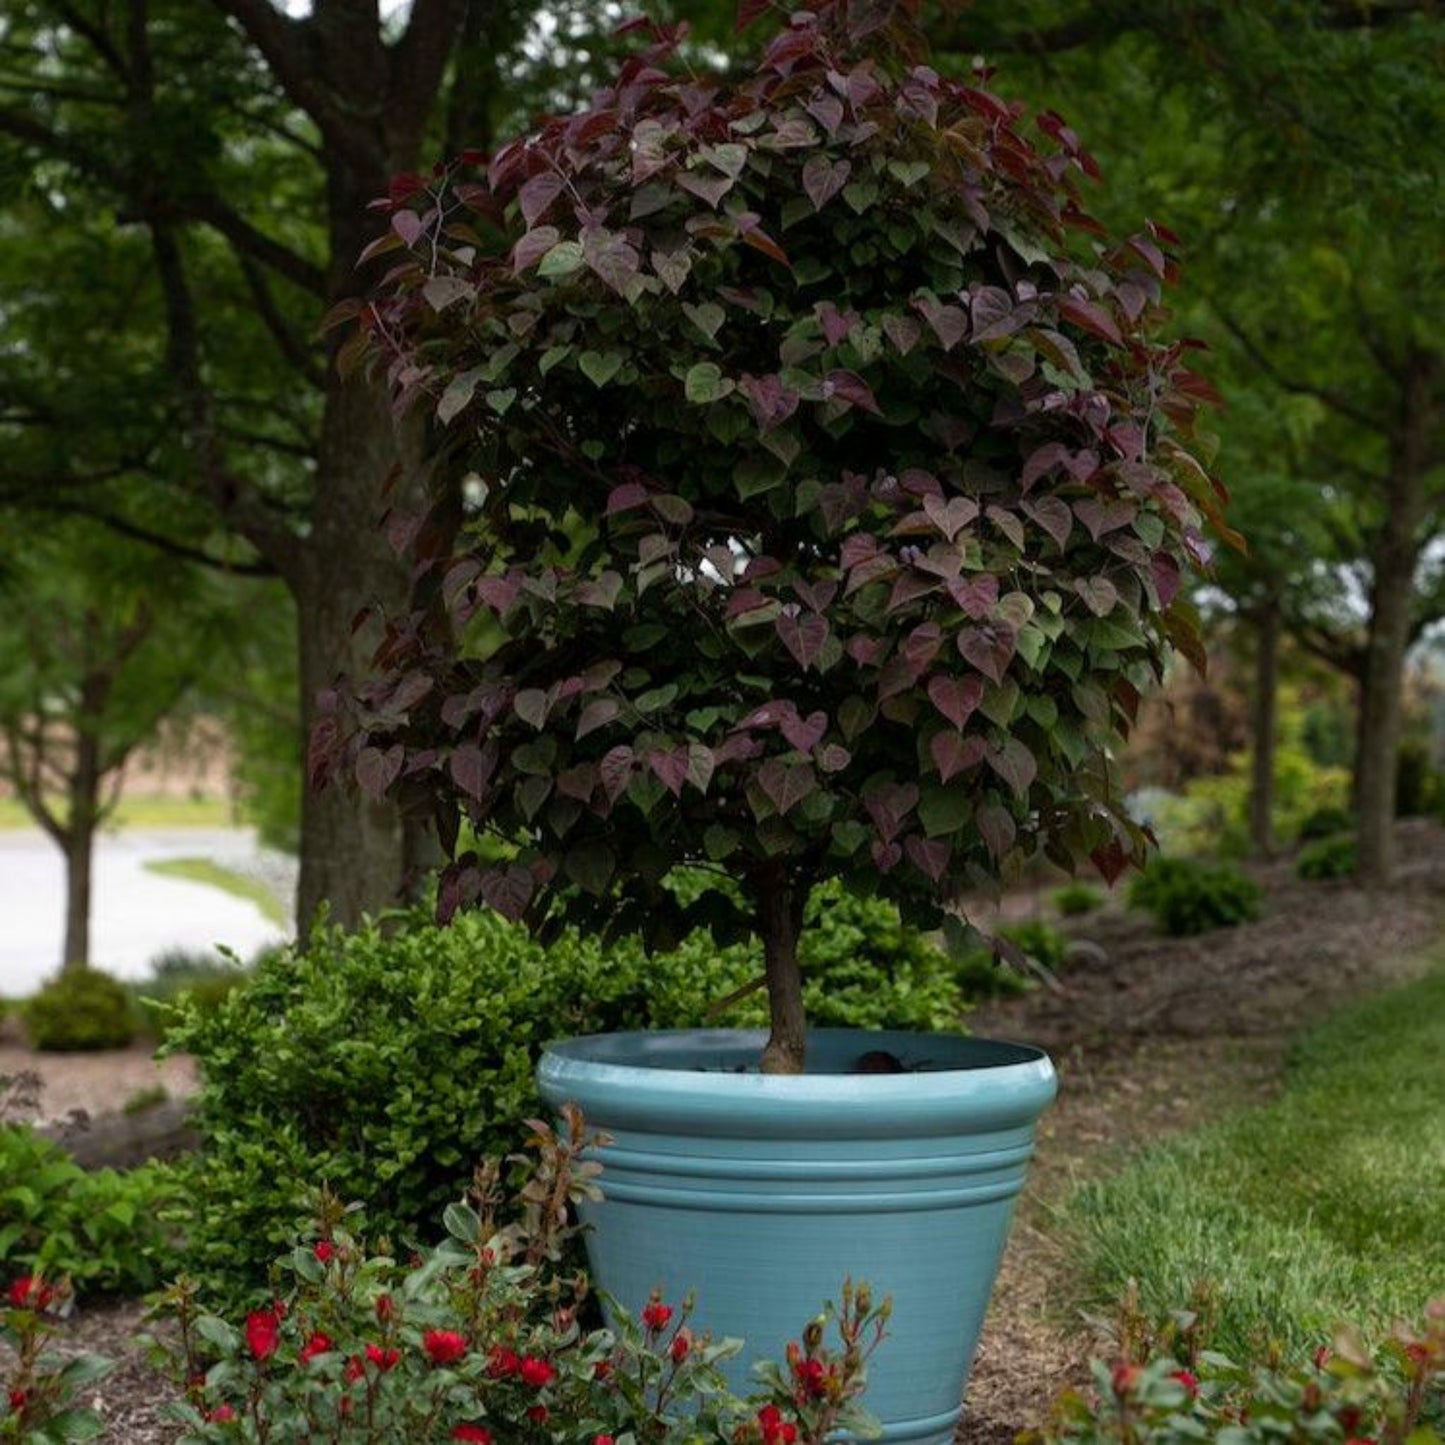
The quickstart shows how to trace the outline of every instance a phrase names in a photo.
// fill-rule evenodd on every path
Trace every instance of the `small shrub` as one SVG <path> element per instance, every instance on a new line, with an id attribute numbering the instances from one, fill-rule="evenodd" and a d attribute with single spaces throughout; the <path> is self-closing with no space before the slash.
<path id="1" fill-rule="evenodd" d="M 1069 940 L 1063 933 L 1042 920 L 1034 919 L 1004 926 L 999 930 L 1001 935 L 1017 946 L 1038 964 L 1051 972 L 1056 972 L 1064 965 L 1068 952 Z"/>
<path id="2" fill-rule="evenodd" d="M 1359 863 L 1357 841 L 1352 833 L 1344 833 L 1318 840 L 1301 849 L 1296 862 L 1296 875 L 1305 880 L 1326 880 L 1353 877 Z"/>
<path id="3" fill-rule="evenodd" d="M 152 979 L 134 988 L 138 1009 L 148 1031 L 158 1043 L 164 1043 L 179 1017 L 182 998 L 192 1010 L 213 1012 L 231 992 L 248 981 L 251 973 L 234 956 L 173 948 L 157 956 L 151 961 Z"/>
<path id="4" fill-rule="evenodd" d="M 1352 831 L 1355 825 L 1354 817 L 1346 808 L 1335 806 L 1323 806 L 1309 813 L 1300 824 L 1297 836 L 1299 842 L 1306 843 L 1328 838 Z"/>
<path id="5" fill-rule="evenodd" d="M 198 1311 L 194 1290 L 184 1283 L 169 1290 L 161 1308 L 176 1319 L 178 1347 L 162 1351 L 188 1398 L 175 1412 L 188 1428 L 184 1441 L 321 1441 L 391 1445 L 397 1442 L 646 1441 L 661 1445 L 820 1445 L 846 1431 L 850 1438 L 878 1433 L 860 1405 L 868 1359 L 883 1336 L 889 1305 L 874 1306 L 866 1287 L 845 1284 L 841 1306 L 817 1317 L 787 1349 L 785 1363 L 763 1367 L 760 1392 L 745 1402 L 728 1393 L 718 1365 L 738 1350 L 738 1341 L 715 1341 L 691 1329 L 689 1300 L 670 1303 L 655 1295 L 636 1320 L 619 1318 L 610 1330 L 579 1325 L 587 1282 L 556 1264 L 569 1256 L 568 1203 L 597 1191 L 580 1151 L 588 1141 L 575 1108 L 561 1137 L 540 1122 L 533 1125 L 537 1162 L 514 1202 L 509 1225 L 495 1165 L 478 1169 L 470 1195 L 445 1209 L 446 1242 L 403 1267 L 362 1245 L 334 1196 L 323 1194 L 313 1237 L 293 1248 L 275 1271 L 283 1293 L 247 1316 L 241 1329 Z M 830 1326 L 838 1335 L 838 1349 L 825 1340 Z"/>
<path id="6" fill-rule="evenodd" d="M 1051 903 L 1062 917 L 1075 917 L 1085 915 L 1102 907 L 1105 901 L 1104 893 L 1091 885 L 1080 882 L 1073 882 L 1056 889 L 1051 896 Z"/>
<path id="7" fill-rule="evenodd" d="M 200 1154 L 175 1166 L 183 1182 L 187 1266 L 220 1299 L 244 1300 L 304 1216 L 298 1212 L 307 1187 L 321 1178 L 342 1196 L 361 1200 L 378 1232 L 407 1238 L 439 1212 L 481 1155 L 509 1156 L 519 1144 L 517 1121 L 540 1111 L 532 1070 L 542 1044 L 558 1036 L 632 1028 L 690 1026 L 708 1021 L 710 1006 L 760 977 L 763 963 L 755 946 L 717 947 L 706 933 L 691 934 L 675 951 L 649 957 L 635 944 L 608 945 L 568 930 L 546 948 L 521 928 L 482 910 L 461 915 L 446 929 L 415 918 L 385 938 L 379 930 L 317 932 L 306 950 L 287 950 L 260 963 L 251 982 L 208 1012 L 187 1002 L 165 1047 L 194 1054 L 204 1073 L 194 1121 L 205 1142 Z M 964 999 L 947 956 L 899 920 L 896 908 L 832 889 L 814 897 L 801 947 L 814 1021 L 821 1025 L 923 1028 L 956 1027 Z M 761 990 L 755 990 L 721 1018 L 725 1024 L 762 1025 L 767 1013 Z"/>
<path id="8" fill-rule="evenodd" d="M 137 1023 L 130 993 L 120 981 L 98 970 L 86 968 L 63 971 L 23 1005 L 23 1015 L 30 1043 L 36 1050 L 60 1052 L 93 1051 L 127 1047 L 135 1037 Z"/>
<path id="9" fill-rule="evenodd" d="M 0 1126 L 0 1242 L 0 1269 L 20 1269 L 54 1278 L 67 1277 L 77 1285 L 100 1293 L 137 1294 L 154 1288 L 177 1268 L 171 1238 L 158 1218 L 170 1198 L 170 1186 L 162 1169 L 151 1165 L 125 1172 L 83 1170 L 57 1145 L 24 1126 Z"/>
<path id="10" fill-rule="evenodd" d="M 148 1112 L 165 1104 L 170 1096 L 164 1085 L 158 1084 L 135 1091 L 127 1098 L 121 1107 L 121 1113 L 127 1116 L 136 1116 Z"/>
<path id="11" fill-rule="evenodd" d="M 1160 927 L 1171 936 L 1189 935 L 1238 924 L 1259 917 L 1261 895 L 1259 887 L 1234 865 L 1201 863 L 1190 859 L 1157 858 L 1130 884 L 1128 906 L 1153 913 Z"/>
<path id="12" fill-rule="evenodd" d="M 1238 1363 L 1208 1348 L 1208 1317 L 1195 1310 L 1181 1312 L 1154 1334 L 1126 1333 L 1118 1360 L 1093 1362 L 1093 1389 L 1066 1392 L 1055 1405 L 1049 1425 L 1019 1437 L 1032 1445 L 1122 1445 L 1126 1442 L 1227 1441 L 1229 1445 L 1267 1445 L 1271 1442 L 1408 1442 L 1412 1445 L 1440 1445 L 1445 1427 L 1445 1301 L 1428 1305 L 1421 1326 L 1401 1329 L 1379 1346 L 1371 1347 L 1355 1329 L 1343 1328 L 1330 1348 L 1322 1344 L 1308 1360 L 1286 1361 L 1270 1347 L 1262 1360 Z"/>

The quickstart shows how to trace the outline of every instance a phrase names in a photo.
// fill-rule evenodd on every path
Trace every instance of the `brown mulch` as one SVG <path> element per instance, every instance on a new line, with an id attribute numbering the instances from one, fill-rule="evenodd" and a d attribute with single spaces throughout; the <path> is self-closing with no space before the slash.
<path id="1" fill-rule="evenodd" d="M 1298 882 L 1288 860 L 1251 869 L 1267 889 L 1265 916 L 1258 922 L 1192 939 L 1165 940 L 1118 902 L 1065 926 L 1072 937 L 1098 945 L 1063 976 L 1058 987 L 979 1007 L 969 1020 L 974 1033 L 1031 1041 L 1050 1049 L 1060 1073 L 1060 1097 L 1041 1126 L 1038 1152 L 985 1326 L 956 1445 L 1007 1445 L 1019 1430 L 1040 1423 L 1058 1390 L 1083 1378 L 1089 1354 L 1108 1349 L 1103 1327 L 1081 1319 L 1069 1303 L 1069 1263 L 1050 1231 L 1050 1211 L 1079 1180 L 1109 1171 L 1147 1143 L 1271 1097 L 1279 1083 L 1288 1038 L 1303 1024 L 1345 999 L 1413 977 L 1445 929 L 1445 828 L 1420 820 L 1399 825 L 1399 879 L 1388 893 L 1372 896 L 1346 884 Z M 117 1370 L 93 1390 L 90 1401 L 108 1420 L 107 1440 L 128 1445 L 163 1445 L 180 1433 L 161 1416 L 171 1390 L 149 1367 L 138 1341 L 144 1308 L 134 1301 L 81 1306 L 65 1327 L 65 1349 L 97 1351 L 119 1361 Z M 57 1081 L 49 1059 L 50 1086 L 65 1089 L 66 1106 L 101 1110 L 123 1092 L 97 1067 L 83 1088 L 77 1078 Z M 0 1072 L 17 1066 L 16 1055 L 0 1050 Z M 1043 895 L 1023 905 L 1047 916 Z"/>

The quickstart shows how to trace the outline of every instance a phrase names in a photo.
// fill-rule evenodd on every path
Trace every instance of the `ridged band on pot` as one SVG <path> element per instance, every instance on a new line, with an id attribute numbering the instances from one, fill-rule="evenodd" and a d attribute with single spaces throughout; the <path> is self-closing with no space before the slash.
<path id="1" fill-rule="evenodd" d="M 747 1389 L 753 1359 L 780 1358 L 783 1347 L 850 1276 L 895 1301 L 889 1337 L 873 1360 L 867 1404 L 884 1423 L 886 1440 L 917 1445 L 948 1445 L 1039 1116 L 1057 1089 L 1048 1057 L 1027 1046 L 949 1035 L 819 1030 L 808 1035 L 809 1072 L 799 1077 L 756 1073 L 764 1035 L 752 1031 L 686 1030 L 613 1034 L 568 1040 L 548 1046 L 539 1068 L 539 1086 L 549 1103 L 577 1102 L 589 1124 L 614 1138 L 601 1153 L 603 1201 L 585 1211 L 593 1270 L 601 1287 L 630 1312 L 639 1310 L 655 1287 L 674 1304 L 689 1288 L 697 1294 L 696 1326 L 747 1341 L 733 1384 Z M 864 1055 L 898 1060 L 902 1073 L 854 1072 Z"/>

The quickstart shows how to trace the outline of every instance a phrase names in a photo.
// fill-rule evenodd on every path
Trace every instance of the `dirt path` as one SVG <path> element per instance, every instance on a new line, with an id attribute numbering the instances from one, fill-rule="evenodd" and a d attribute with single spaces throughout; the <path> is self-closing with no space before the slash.
<path id="1" fill-rule="evenodd" d="M 1400 878 L 1388 895 L 1373 898 L 1348 885 L 1297 882 L 1287 861 L 1254 871 L 1267 890 L 1266 915 L 1253 924 L 1188 940 L 1164 940 L 1116 903 L 1069 926 L 1071 935 L 1099 945 L 1091 963 L 1064 975 L 1059 993 L 1043 990 L 977 1010 L 969 1022 L 977 1034 L 1038 1042 L 1052 1052 L 1062 1080 L 1059 1099 L 1042 1126 L 1038 1153 L 989 1315 L 957 1445 L 1007 1445 L 1018 1430 L 1042 1420 L 1049 1402 L 1065 1384 L 1082 1377 L 1089 1354 L 1107 1345 L 1070 1305 L 1070 1265 L 1051 1233 L 1051 1212 L 1077 1182 L 1110 1171 L 1147 1143 L 1269 1098 L 1278 1087 L 1288 1039 L 1303 1024 L 1343 1000 L 1412 977 L 1422 967 L 1421 953 L 1445 933 L 1445 828 L 1413 821 L 1399 827 Z M 148 1368 L 137 1340 L 143 1308 L 127 1302 L 81 1308 L 68 1329 L 70 1348 L 89 1348 L 119 1359 L 119 1369 L 96 1389 L 92 1402 L 108 1420 L 106 1439 L 124 1445 L 169 1445 L 178 1432 L 160 1417 L 166 1389 Z M 63 1079 L 52 1068 L 51 1085 L 69 1106 L 101 1111 L 116 1091 L 116 1076 L 89 1062 Z"/>

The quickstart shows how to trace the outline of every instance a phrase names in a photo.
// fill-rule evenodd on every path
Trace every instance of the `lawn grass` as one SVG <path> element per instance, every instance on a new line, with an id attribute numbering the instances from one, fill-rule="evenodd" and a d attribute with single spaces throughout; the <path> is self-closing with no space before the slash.
<path id="1" fill-rule="evenodd" d="M 271 889 L 262 881 L 219 864 L 208 858 L 195 857 L 152 860 L 144 864 L 146 870 L 157 875 L 195 882 L 219 889 L 235 897 L 254 903 L 268 920 L 284 927 L 288 921 L 287 910 Z"/>
<path id="2" fill-rule="evenodd" d="M 121 828 L 229 828 L 237 825 L 234 809 L 228 800 L 217 798 L 138 798 L 123 800 L 104 826 L 109 832 Z M 0 802 L 0 831 L 36 827 L 35 821 L 23 805 L 13 798 L 2 798 Z"/>
<path id="3" fill-rule="evenodd" d="M 1221 1306 L 1218 1348 L 1239 1357 L 1254 1353 L 1266 1337 L 1299 1351 L 1316 1345 L 1346 1318 L 1374 1330 L 1419 1313 L 1430 1298 L 1445 1296 L 1445 965 L 1421 979 L 1341 1012 L 1303 1034 L 1292 1051 L 1284 1092 L 1278 1100 L 1208 1129 L 1156 1147 L 1118 1175 L 1080 1189 L 1064 1208 L 1063 1234 L 1072 1244 L 1085 1305 L 1107 1309 L 1137 1279 L 1145 1309 L 1157 1315 L 1186 1302 L 1196 1279 L 1216 1284 Z"/>

